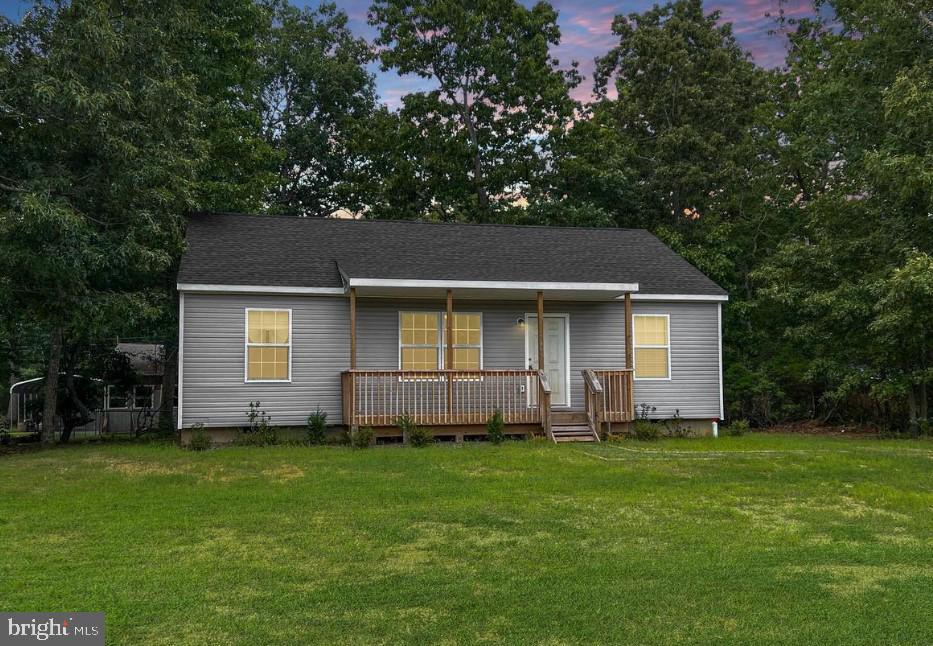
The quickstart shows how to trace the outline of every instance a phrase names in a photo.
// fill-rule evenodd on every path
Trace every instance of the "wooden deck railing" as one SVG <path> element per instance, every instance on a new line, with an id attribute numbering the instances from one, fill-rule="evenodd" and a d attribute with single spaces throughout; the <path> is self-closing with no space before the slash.
<path id="1" fill-rule="evenodd" d="M 496 410 L 501 410 L 506 424 L 540 424 L 548 432 L 550 425 L 550 389 L 545 376 L 537 370 L 441 370 L 419 371 L 383 370 L 357 370 L 342 372 L 343 408 L 344 423 L 353 426 L 394 426 L 400 416 L 407 415 L 421 425 L 450 425 L 485 424 Z"/>
<path id="2" fill-rule="evenodd" d="M 610 370 L 597 370 L 587 369 L 582 371 L 584 380 L 585 405 L 588 423 L 594 432 L 598 432 L 603 423 L 624 422 L 634 421 L 633 371 L 628 369 Z"/>

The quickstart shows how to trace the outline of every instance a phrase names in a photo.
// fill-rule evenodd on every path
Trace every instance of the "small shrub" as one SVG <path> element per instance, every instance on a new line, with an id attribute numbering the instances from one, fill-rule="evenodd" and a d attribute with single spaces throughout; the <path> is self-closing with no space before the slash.
<path id="1" fill-rule="evenodd" d="M 933 423 L 930 419 L 918 420 L 918 435 L 926 437 L 927 436 L 933 435 Z"/>
<path id="2" fill-rule="evenodd" d="M 242 431 L 236 440 L 235 444 L 243 446 L 265 446 L 278 444 L 278 435 L 276 429 L 271 426 L 271 416 L 267 415 L 265 411 L 260 409 L 261 405 L 260 401 L 252 402 L 249 402 L 249 410 L 246 414 L 249 424 Z"/>
<path id="3" fill-rule="evenodd" d="M 366 426 L 367 427 L 358 428 L 355 432 L 351 433 L 350 444 L 355 448 L 361 449 L 370 447 L 372 445 L 374 438 L 374 432 L 372 427 Z"/>
<path id="4" fill-rule="evenodd" d="M 486 429 L 489 439 L 492 443 L 497 445 L 502 443 L 505 438 L 505 426 L 502 411 L 497 408 L 487 423 Z"/>
<path id="5" fill-rule="evenodd" d="M 320 445 L 325 443 L 326 437 L 326 431 L 327 413 L 318 407 L 315 412 L 310 415 L 307 419 L 307 438 L 309 443 L 313 445 Z"/>
<path id="6" fill-rule="evenodd" d="M 431 429 L 420 427 L 407 415 L 403 415 L 398 418 L 396 422 L 406 442 L 412 446 L 418 448 L 426 446 L 433 441 L 433 432 Z"/>
<path id="7" fill-rule="evenodd" d="M 198 423 L 192 427 L 192 434 L 188 444 L 188 449 L 195 451 L 202 451 L 210 449 L 212 445 L 212 439 L 206 432 L 202 423 Z"/>
<path id="8" fill-rule="evenodd" d="M 692 437 L 692 431 L 685 423 L 677 408 L 673 417 L 670 419 L 663 422 L 667 435 L 673 438 L 683 438 Z"/>
<path id="9" fill-rule="evenodd" d="M 725 427 L 725 434 L 729 436 L 742 436 L 750 430 L 750 426 L 748 420 L 744 419 L 738 419 L 730 422 L 728 426 Z"/>
<path id="10" fill-rule="evenodd" d="M 643 441 L 656 441 L 660 436 L 660 432 L 659 425 L 643 418 L 639 418 L 634 421 L 632 425 L 632 435 L 635 439 Z"/>

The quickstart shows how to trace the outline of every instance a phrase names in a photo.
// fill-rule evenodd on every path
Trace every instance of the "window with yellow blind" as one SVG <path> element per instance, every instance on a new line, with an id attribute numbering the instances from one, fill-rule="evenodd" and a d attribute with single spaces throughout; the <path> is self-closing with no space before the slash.
<path id="1" fill-rule="evenodd" d="M 482 318 L 480 313 L 460 313 L 454 312 L 453 317 L 453 368 L 461 370 L 479 370 L 482 366 Z M 444 318 L 446 333 L 446 312 Z"/>
<path id="2" fill-rule="evenodd" d="M 400 345 L 399 358 L 401 370 L 436 370 L 444 367 L 446 348 L 446 313 L 436 312 L 400 312 L 399 318 L 400 332 L 399 339 Z M 482 318 L 480 313 L 457 313 L 453 315 L 453 369 L 480 369 L 482 364 Z"/>
<path id="3" fill-rule="evenodd" d="M 246 308 L 246 382 L 281 381 L 290 381 L 291 377 L 290 363 L 291 353 L 291 310 L 283 310 Z"/>
<path id="4" fill-rule="evenodd" d="M 670 370 L 670 354 L 669 315 L 663 314 L 639 314 L 633 316 L 634 350 L 634 375 L 636 379 L 652 379 L 667 380 L 671 379 Z"/>
<path id="5" fill-rule="evenodd" d="M 435 370 L 439 368 L 440 316 L 437 312 L 400 312 L 400 369 L 405 370 Z"/>

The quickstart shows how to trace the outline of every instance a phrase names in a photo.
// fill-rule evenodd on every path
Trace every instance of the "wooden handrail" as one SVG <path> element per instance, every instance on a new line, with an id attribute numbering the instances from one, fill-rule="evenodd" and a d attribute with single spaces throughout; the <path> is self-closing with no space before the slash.
<path id="1" fill-rule="evenodd" d="M 433 370 L 377 370 L 351 369 L 342 373 L 344 423 L 353 426 L 394 426 L 401 415 L 411 416 L 416 423 L 430 426 L 485 424 L 498 409 L 507 424 L 548 424 L 550 388 L 542 389 L 540 371 L 531 369 L 475 370 L 441 369 Z"/>
<path id="2" fill-rule="evenodd" d="M 594 417 L 599 424 L 610 424 L 614 422 L 630 422 L 634 420 L 633 370 L 629 369 L 593 369 L 594 377 L 601 384 L 601 394 L 595 410 Z"/>
<path id="3" fill-rule="evenodd" d="M 597 439 L 604 420 L 601 414 L 603 407 L 603 389 L 599 379 L 592 369 L 584 369 L 582 373 L 584 381 L 584 399 L 587 422 L 591 431 Z"/>
<path id="4" fill-rule="evenodd" d="M 542 427 L 547 437 L 553 440 L 551 429 L 551 388 L 547 376 L 543 370 L 538 370 L 539 398 L 539 414 Z"/>

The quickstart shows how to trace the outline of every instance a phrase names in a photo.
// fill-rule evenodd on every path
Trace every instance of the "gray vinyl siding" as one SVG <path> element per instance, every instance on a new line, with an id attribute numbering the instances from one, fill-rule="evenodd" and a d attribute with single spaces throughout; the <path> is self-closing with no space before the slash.
<path id="1" fill-rule="evenodd" d="M 329 423 L 341 424 L 340 372 L 349 368 L 349 312 L 347 298 L 303 296 L 185 295 L 183 418 L 185 428 L 200 421 L 208 426 L 239 426 L 245 422 L 245 412 L 250 400 L 259 400 L 276 425 L 304 424 L 307 415 L 319 405 L 327 411 Z M 705 419 L 720 417 L 718 304 L 705 302 L 634 302 L 633 313 L 665 313 L 670 315 L 672 380 L 668 381 L 635 381 L 635 401 L 657 407 L 653 417 L 670 417 L 677 409 L 684 418 Z M 583 410 L 582 368 L 618 369 L 625 366 L 624 309 L 622 302 L 545 302 L 545 312 L 569 314 L 571 410 Z M 292 308 L 292 383 L 244 384 L 244 319 L 246 307 Z M 444 311 L 445 303 L 440 299 L 359 299 L 357 315 L 358 369 L 399 369 L 399 311 Z M 483 313 L 483 367 L 488 369 L 525 368 L 525 330 L 516 320 L 536 310 L 534 302 L 455 300 L 454 307 L 460 311 Z"/>
<path id="2" fill-rule="evenodd" d="M 184 325 L 182 411 L 185 428 L 199 422 L 211 427 L 243 426 L 249 402 L 259 400 L 276 425 L 304 425 L 307 417 L 319 405 L 328 412 L 328 423 L 341 424 L 341 389 L 340 374 L 349 364 L 349 309 L 347 298 L 315 296 L 262 296 L 195 294 L 189 293 L 184 296 Z M 292 309 L 292 379 L 290 383 L 245 383 L 245 311 L 246 307 Z"/>
<path id="3" fill-rule="evenodd" d="M 719 325 L 719 303 L 680 303 L 635 301 L 633 305 L 633 314 L 670 314 L 671 370 L 672 379 L 668 381 L 635 381 L 635 406 L 643 403 L 657 408 L 652 417 L 670 419 L 678 409 L 683 418 L 707 419 L 720 418 Z"/>

